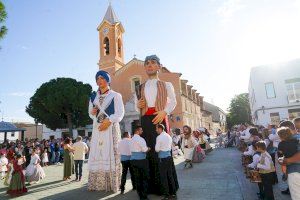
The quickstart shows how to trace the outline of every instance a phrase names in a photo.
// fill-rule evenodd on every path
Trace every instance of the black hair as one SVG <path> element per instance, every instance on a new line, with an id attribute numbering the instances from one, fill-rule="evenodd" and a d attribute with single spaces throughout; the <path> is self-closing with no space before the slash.
<path id="1" fill-rule="evenodd" d="M 140 129 L 143 127 L 139 125 L 135 127 L 134 132 L 135 133 Z"/>
<path id="2" fill-rule="evenodd" d="M 288 120 L 281 122 L 279 126 L 280 127 L 287 127 L 291 129 L 292 130 L 296 130 L 294 123 L 291 121 Z"/>
<path id="3" fill-rule="evenodd" d="M 122 135 L 122 138 L 128 137 L 129 136 L 129 132 L 125 131 Z"/>
<path id="4" fill-rule="evenodd" d="M 293 120 L 294 124 L 298 122 L 300 122 L 300 117 L 298 117 Z"/>
<path id="5" fill-rule="evenodd" d="M 161 130 L 165 131 L 165 126 L 162 124 L 158 124 L 157 127 L 158 128 L 163 129 Z"/>
<path id="6" fill-rule="evenodd" d="M 251 128 L 250 127 L 249 132 L 251 135 L 256 135 L 257 137 L 259 133 L 257 128 Z"/>

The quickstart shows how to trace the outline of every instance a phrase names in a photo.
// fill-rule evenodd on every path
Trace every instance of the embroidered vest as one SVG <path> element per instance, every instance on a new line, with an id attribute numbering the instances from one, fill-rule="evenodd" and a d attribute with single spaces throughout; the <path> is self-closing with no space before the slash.
<path id="1" fill-rule="evenodd" d="M 272 158 L 270 164 L 271 169 L 268 170 L 262 169 L 260 167 L 259 172 L 259 173 L 263 174 L 272 173 L 270 172 L 275 172 L 275 168 L 272 160 Z M 259 162 L 260 164 L 264 164 L 265 163 L 265 159 L 271 159 L 267 157 L 266 154 L 262 153 L 264 154 L 261 154 L 261 158 Z"/>
<path id="2" fill-rule="evenodd" d="M 155 104 L 155 110 L 158 111 L 164 110 L 167 102 L 167 94 L 166 83 L 162 81 L 158 80 L 157 83 L 157 94 Z M 145 84 L 144 82 L 141 86 L 141 96 L 146 102 L 145 94 L 144 89 L 145 91 Z M 141 110 L 141 114 L 143 117 L 148 109 L 147 101 L 146 103 L 146 107 Z"/>

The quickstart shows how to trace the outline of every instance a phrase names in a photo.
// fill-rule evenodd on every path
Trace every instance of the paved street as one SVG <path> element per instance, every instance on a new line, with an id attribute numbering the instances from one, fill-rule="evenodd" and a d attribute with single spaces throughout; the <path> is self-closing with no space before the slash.
<path id="1" fill-rule="evenodd" d="M 177 172 L 180 183 L 180 189 L 178 192 L 178 199 L 193 200 L 193 199 L 202 200 L 217 200 L 221 199 L 232 200 L 256 200 L 257 185 L 249 182 L 244 176 L 240 160 L 240 153 L 234 148 L 227 149 L 216 149 L 208 155 L 204 162 L 199 164 L 195 164 L 193 169 L 183 170 L 183 159 L 179 158 L 175 160 L 176 164 Z M 16 198 L 14 199 L 28 199 L 32 200 L 39 199 L 47 200 L 78 199 L 83 200 L 87 199 L 91 200 L 102 199 L 129 199 L 131 200 L 138 199 L 136 192 L 131 191 L 130 180 L 127 183 L 126 193 L 123 195 L 100 192 L 88 192 L 86 188 L 87 180 L 87 166 L 85 163 L 84 168 L 84 179 L 81 183 L 70 181 L 66 182 L 62 181 L 63 166 L 54 166 L 46 167 L 45 170 L 47 175 L 46 179 L 35 185 L 29 186 L 28 187 L 29 192 L 24 196 Z M 285 187 L 283 183 L 279 183 L 281 184 L 274 186 L 276 200 L 290 200 L 290 198 L 280 194 L 280 189 Z M 8 199 L 8 197 L 5 193 L 6 189 L 1 181 L 0 188 L 0 199 Z M 160 199 L 160 197 L 151 195 L 149 198 L 155 200 Z"/>

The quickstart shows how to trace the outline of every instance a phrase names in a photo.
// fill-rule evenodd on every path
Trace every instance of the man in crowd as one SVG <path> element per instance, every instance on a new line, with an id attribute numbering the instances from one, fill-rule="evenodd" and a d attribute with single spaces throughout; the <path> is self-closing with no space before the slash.
<path id="1" fill-rule="evenodd" d="M 85 155 L 88 151 L 88 146 L 82 141 L 82 137 L 80 136 L 78 136 L 76 140 L 77 141 L 73 146 L 74 150 L 75 148 L 74 155 L 75 169 L 76 177 L 75 181 L 81 181 L 82 175 L 82 170 L 83 162 L 85 158 Z"/>

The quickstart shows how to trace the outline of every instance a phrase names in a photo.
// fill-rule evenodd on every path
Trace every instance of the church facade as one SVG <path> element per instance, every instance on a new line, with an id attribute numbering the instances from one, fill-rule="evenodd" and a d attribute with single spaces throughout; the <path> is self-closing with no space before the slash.
<path id="1" fill-rule="evenodd" d="M 97 29 L 99 33 L 99 44 L 100 50 L 99 69 L 108 71 L 111 75 L 112 79 L 111 87 L 116 91 L 122 94 L 125 107 L 125 115 L 123 120 L 121 123 L 121 127 L 122 131 L 127 131 L 132 132 L 133 127 L 137 125 L 140 117 L 138 112 L 136 111 L 134 101 L 135 88 L 139 85 L 147 80 L 147 76 L 144 69 L 144 61 L 134 58 L 127 63 L 124 62 L 123 35 L 125 31 L 123 25 L 118 19 L 110 4 L 103 19 L 103 20 Z M 204 112 L 203 107 L 203 97 L 194 89 L 192 85 L 189 85 L 187 80 L 180 79 L 182 73 L 172 72 L 167 68 L 163 66 L 158 77 L 164 81 L 170 82 L 173 84 L 177 101 L 177 105 L 174 111 L 170 114 L 169 119 L 171 129 L 180 128 L 184 125 L 189 125 L 193 130 L 202 126 L 208 128 L 212 127 L 208 121 L 207 123 L 207 112 Z M 205 113 L 204 117 L 201 116 Z"/>

